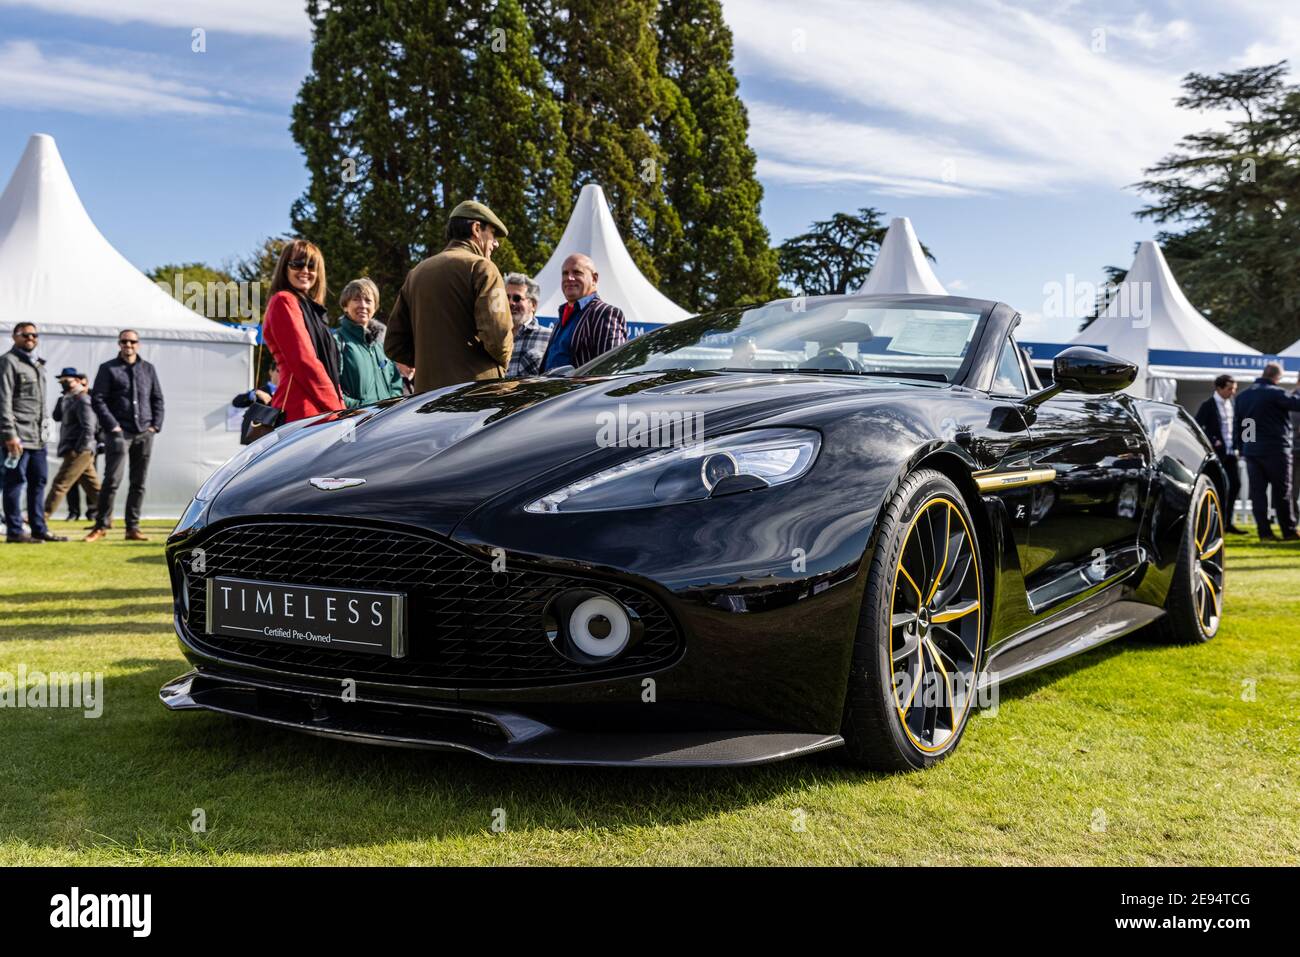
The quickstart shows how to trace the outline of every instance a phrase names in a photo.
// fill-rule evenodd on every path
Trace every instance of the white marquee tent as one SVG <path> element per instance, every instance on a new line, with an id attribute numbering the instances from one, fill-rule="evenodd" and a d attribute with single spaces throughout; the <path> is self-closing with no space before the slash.
<path id="1" fill-rule="evenodd" d="M 1288 385 L 1293 382 L 1300 384 L 1300 339 L 1278 353 L 1284 368 L 1283 383 Z"/>
<path id="2" fill-rule="evenodd" d="M 882 243 L 876 260 L 865 282 L 858 291 L 863 294 L 884 293 L 900 293 L 944 295 L 948 293 L 934 273 L 922 250 L 910 220 L 900 217 L 892 220 Z"/>
<path id="3" fill-rule="evenodd" d="M 1113 354 L 1139 363 L 1139 375 L 1129 390 L 1135 394 L 1180 401 L 1194 409 L 1211 391 L 1214 378 L 1226 372 L 1239 379 L 1252 378 L 1269 357 L 1227 334 L 1195 310 L 1177 284 L 1159 246 L 1153 241 L 1142 242 L 1124 282 L 1119 285 L 1107 311 L 1074 338 L 1070 344 L 1100 344 Z"/>
<path id="4" fill-rule="evenodd" d="M 632 336 L 686 318 L 691 315 L 660 292 L 638 269 L 622 240 L 601 187 L 595 183 L 583 186 L 561 239 L 547 263 L 534 278 L 541 287 L 541 303 L 537 311 L 538 318 L 547 323 L 557 320 L 564 299 L 561 287 L 561 271 L 564 260 L 573 253 L 583 253 L 591 258 L 599 277 L 598 289 L 600 297 L 623 310 Z"/>
<path id="5" fill-rule="evenodd" d="M 76 192 L 53 139 L 49 135 L 33 134 L 0 200 L 0 331 L 7 334 L 18 321 L 37 322 L 42 338 L 36 355 L 46 360 L 51 407 L 60 390 L 54 378 L 63 367 L 73 366 L 93 378 L 100 364 L 116 355 L 118 331 L 130 327 L 140 332 L 140 354 L 156 366 L 166 402 L 164 427 L 154 443 L 145 501 L 146 517 L 178 516 L 206 475 L 238 450 L 237 420 L 230 416 L 230 398 L 251 386 L 252 348 L 248 333 L 202 318 L 165 293 L 112 247 L 92 222 Z M 128 482 L 125 474 L 115 502 L 119 516 L 124 508 Z M 53 476 L 57 441 L 48 445 Z"/>

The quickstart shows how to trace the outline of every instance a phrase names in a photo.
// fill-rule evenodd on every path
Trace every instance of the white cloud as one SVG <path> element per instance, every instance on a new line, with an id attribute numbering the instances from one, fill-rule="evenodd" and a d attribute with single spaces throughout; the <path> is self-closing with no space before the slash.
<path id="1" fill-rule="evenodd" d="M 1259 26 L 1267 38 L 1253 41 L 1242 54 L 1234 59 L 1234 66 L 1239 67 L 1264 65 L 1287 59 L 1292 70 L 1291 79 L 1294 83 L 1300 70 L 1300 13 L 1284 12 L 1272 10 L 1270 16 L 1261 19 Z M 1259 16 L 1260 11 L 1254 10 L 1254 15 Z"/>
<path id="2" fill-rule="evenodd" d="M 906 132 L 776 105 L 758 99 L 747 103 L 751 122 L 750 140 L 759 157 L 758 175 L 796 184 L 864 183 L 878 188 L 884 194 L 902 196 L 962 196 L 990 190 L 1042 190 L 1050 185 L 1033 164 L 993 159 L 946 137 Z"/>
<path id="3" fill-rule="evenodd" d="M 1134 17 L 1129 23 L 1118 26 L 1113 25 L 1106 27 L 1107 31 L 1122 39 L 1129 40 L 1148 50 L 1166 51 L 1170 49 L 1187 45 L 1193 40 L 1195 31 L 1188 21 L 1181 19 L 1170 20 L 1162 25 L 1157 25 L 1154 19 L 1149 13 L 1143 12 Z"/>
<path id="4" fill-rule="evenodd" d="M 310 24 L 305 11 L 305 4 L 296 0 L 140 0 L 0 0 L 0 6 L 33 7 L 47 14 L 62 14 L 90 18 L 115 23 L 145 23 L 163 27 L 202 28 L 210 33 L 222 31 L 247 35 L 266 35 L 306 41 L 310 39 Z"/>
<path id="5" fill-rule="evenodd" d="M 766 92 L 775 83 L 787 84 L 790 102 L 816 102 L 817 110 L 795 113 L 807 126 L 803 138 L 787 127 L 792 117 L 751 104 L 754 144 L 768 173 L 790 182 L 847 177 L 869 182 L 869 174 L 900 182 L 900 188 L 943 194 L 952 190 L 1035 192 L 1070 184 L 1127 185 L 1188 131 L 1188 119 L 1172 104 L 1179 91 L 1179 74 L 1119 54 L 1091 52 L 1091 33 L 994 0 L 918 4 L 900 0 L 866 4 L 855 0 L 808 0 L 798 5 L 776 0 L 730 0 L 726 15 L 735 35 L 742 78 L 758 77 Z M 938 157 L 956 158 L 956 178 L 946 182 Z"/>
<path id="6" fill-rule="evenodd" d="M 222 94 L 141 71 L 115 66 L 108 66 L 69 56 L 48 56 L 31 41 L 12 41 L 0 46 L 0 103 L 19 108 L 57 109 L 86 114 L 153 114 L 238 115 L 244 110 L 212 100 Z"/>

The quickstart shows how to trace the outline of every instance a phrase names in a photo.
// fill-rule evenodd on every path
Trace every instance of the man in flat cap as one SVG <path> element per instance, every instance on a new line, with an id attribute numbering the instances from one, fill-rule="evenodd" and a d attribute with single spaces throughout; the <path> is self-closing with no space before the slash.
<path id="1" fill-rule="evenodd" d="M 448 244 L 441 252 L 420 262 L 408 273 L 389 317 L 384 347 L 388 358 L 415 369 L 415 390 L 421 392 L 467 381 L 504 378 L 512 353 L 512 321 L 502 276 L 490 259 L 501 238 L 508 235 L 506 227 L 482 202 L 466 201 L 453 208 L 447 227 Z"/>
<path id="2" fill-rule="evenodd" d="M 98 418 L 93 408 L 88 377 L 74 367 L 65 367 L 57 379 L 65 392 L 54 407 L 53 419 L 61 424 L 57 451 L 62 461 L 45 501 L 44 510 L 47 523 L 63 500 L 73 490 L 79 487 L 86 493 L 87 517 L 94 521 L 101 485 L 95 465 Z"/>

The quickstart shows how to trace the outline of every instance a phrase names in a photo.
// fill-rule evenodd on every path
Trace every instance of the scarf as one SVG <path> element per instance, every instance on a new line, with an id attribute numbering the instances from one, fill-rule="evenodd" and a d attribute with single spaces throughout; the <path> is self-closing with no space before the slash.
<path id="1" fill-rule="evenodd" d="M 296 293 L 303 316 L 304 322 L 318 359 L 321 363 L 335 388 L 341 396 L 340 379 L 340 362 L 337 347 L 326 322 L 327 317 L 326 308 L 300 293 Z"/>

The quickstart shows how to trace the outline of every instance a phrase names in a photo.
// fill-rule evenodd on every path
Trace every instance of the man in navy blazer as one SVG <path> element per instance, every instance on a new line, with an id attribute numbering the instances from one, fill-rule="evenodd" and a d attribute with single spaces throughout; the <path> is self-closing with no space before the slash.
<path id="1" fill-rule="evenodd" d="M 1292 439 L 1290 412 L 1300 410 L 1300 394 L 1288 394 L 1279 384 L 1283 370 L 1280 362 L 1268 361 L 1258 379 L 1240 394 L 1236 402 L 1236 420 L 1234 424 L 1234 440 L 1245 458 L 1253 511 L 1261 540 L 1275 539 L 1268 518 L 1269 491 L 1283 540 L 1300 539 L 1291 509 L 1292 463 Z"/>
<path id="2" fill-rule="evenodd" d="M 1227 474 L 1229 483 L 1227 499 L 1224 505 L 1228 531 L 1237 534 L 1244 533 L 1233 522 L 1235 506 L 1240 490 L 1239 449 L 1234 443 L 1235 412 L 1233 405 L 1233 398 L 1237 389 L 1237 383 L 1231 375 L 1224 374 L 1217 377 L 1214 382 L 1214 393 L 1201 404 L 1194 417 L 1209 439 Z"/>
<path id="3" fill-rule="evenodd" d="M 627 341 L 626 319 L 619 308 L 601 300 L 597 292 L 599 276 L 591 259 L 584 254 L 576 253 L 567 257 L 562 266 L 561 288 L 566 301 L 562 306 L 542 363 L 542 373 L 565 366 L 578 367 Z"/>

